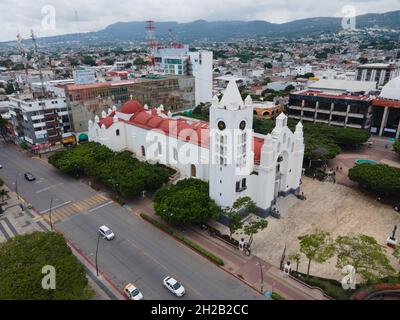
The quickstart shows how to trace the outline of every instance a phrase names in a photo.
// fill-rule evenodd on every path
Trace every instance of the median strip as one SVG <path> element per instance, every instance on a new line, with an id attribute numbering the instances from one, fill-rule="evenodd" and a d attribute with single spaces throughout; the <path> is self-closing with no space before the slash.
<path id="1" fill-rule="evenodd" d="M 173 228 L 158 221 L 143 213 L 139 215 L 145 220 L 167 233 L 174 237 L 176 239 L 184 243 L 191 248 L 205 257 L 217 264 L 221 266 L 225 265 L 224 264 L 223 260 L 205 249 L 198 244 L 188 239 L 174 230 Z"/>

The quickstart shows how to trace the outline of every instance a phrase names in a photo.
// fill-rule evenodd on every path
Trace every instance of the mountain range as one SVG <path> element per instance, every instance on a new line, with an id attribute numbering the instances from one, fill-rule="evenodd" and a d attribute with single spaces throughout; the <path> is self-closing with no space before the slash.
<path id="1" fill-rule="evenodd" d="M 254 21 L 220 21 L 210 22 L 203 20 L 199 20 L 189 23 L 167 22 L 156 22 L 156 36 L 160 39 L 169 39 L 171 29 L 173 37 L 179 41 L 186 42 L 197 40 L 225 41 L 230 39 L 241 38 L 249 38 L 268 37 L 272 38 L 283 37 L 289 38 L 326 33 L 335 33 L 342 30 L 342 18 L 330 17 L 320 17 L 318 18 L 311 18 L 278 24 L 260 20 Z M 145 28 L 146 22 L 141 22 L 118 22 L 110 25 L 104 29 L 99 31 L 80 34 L 73 34 L 49 37 L 40 39 L 42 43 L 49 43 L 69 41 L 83 41 L 88 42 L 99 41 L 108 41 L 112 42 L 121 41 L 143 41 L 147 38 Z M 367 14 L 356 17 L 356 27 L 359 29 L 379 27 L 400 30 L 400 10 L 379 14 Z"/>

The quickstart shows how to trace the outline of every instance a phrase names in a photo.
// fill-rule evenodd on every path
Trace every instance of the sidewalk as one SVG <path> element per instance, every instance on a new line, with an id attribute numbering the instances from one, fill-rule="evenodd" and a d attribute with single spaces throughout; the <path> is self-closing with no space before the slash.
<path id="1" fill-rule="evenodd" d="M 264 282 L 263 285 L 263 292 L 270 291 L 276 292 L 288 300 L 328 300 L 320 290 L 308 287 L 290 277 L 285 276 L 279 269 L 265 261 L 255 256 L 248 257 L 236 248 L 221 240 L 209 236 L 208 232 L 194 226 L 176 229 L 188 238 L 199 244 L 209 251 L 222 259 L 224 263 L 223 269 L 246 283 L 257 291 L 261 291 L 261 273 L 260 262 L 262 266 Z M 152 206 L 152 202 L 149 198 L 134 200 L 129 204 L 130 210 L 135 214 L 145 213 L 159 221 L 163 220 L 155 214 Z"/>

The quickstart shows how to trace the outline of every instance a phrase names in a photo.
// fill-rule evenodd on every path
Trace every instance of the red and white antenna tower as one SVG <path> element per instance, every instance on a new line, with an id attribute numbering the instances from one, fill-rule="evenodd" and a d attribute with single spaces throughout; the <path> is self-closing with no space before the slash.
<path id="1" fill-rule="evenodd" d="M 147 20 L 145 29 L 147 30 L 147 44 L 150 50 L 150 52 L 152 60 L 152 65 L 156 64 L 155 63 L 154 58 L 154 54 L 157 48 L 158 48 L 158 44 L 156 40 L 155 33 L 155 24 L 153 20 Z"/>

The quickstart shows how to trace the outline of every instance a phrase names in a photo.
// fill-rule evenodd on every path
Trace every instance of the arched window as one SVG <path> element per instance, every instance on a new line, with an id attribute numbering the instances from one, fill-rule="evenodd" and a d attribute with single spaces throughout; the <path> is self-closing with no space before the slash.
<path id="1" fill-rule="evenodd" d="M 197 171 L 196 166 L 192 164 L 191 167 L 191 177 L 197 177 Z"/>
<path id="2" fill-rule="evenodd" d="M 118 128 L 116 131 L 116 136 L 120 136 L 120 130 Z"/>
<path id="3" fill-rule="evenodd" d="M 146 151 L 144 146 L 141 146 L 141 149 L 142 157 L 146 157 Z"/>
<path id="4" fill-rule="evenodd" d="M 173 156 L 175 161 L 178 161 L 178 152 L 176 148 L 174 148 L 173 151 Z"/>
<path id="5" fill-rule="evenodd" d="M 162 146 L 160 142 L 158 142 L 158 154 L 161 155 L 162 153 Z"/>

